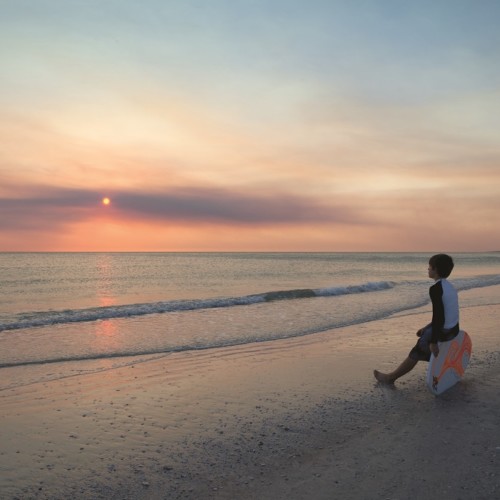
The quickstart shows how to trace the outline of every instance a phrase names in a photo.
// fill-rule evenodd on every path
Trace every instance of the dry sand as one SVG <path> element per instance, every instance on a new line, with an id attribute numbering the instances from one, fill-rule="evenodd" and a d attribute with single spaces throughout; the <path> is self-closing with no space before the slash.
<path id="1" fill-rule="evenodd" d="M 390 369 L 405 356 L 416 339 L 414 333 L 430 316 L 426 311 L 290 340 L 197 352 L 181 353 L 116 369 L 0 391 L 0 498 L 81 499 L 282 499 L 500 499 L 500 352 L 497 336 L 500 305 L 464 308 L 461 324 L 471 334 L 474 345 L 472 362 L 462 382 L 437 399 L 424 386 L 425 364 L 420 363 L 410 375 L 388 388 L 373 380 L 372 368 Z"/>

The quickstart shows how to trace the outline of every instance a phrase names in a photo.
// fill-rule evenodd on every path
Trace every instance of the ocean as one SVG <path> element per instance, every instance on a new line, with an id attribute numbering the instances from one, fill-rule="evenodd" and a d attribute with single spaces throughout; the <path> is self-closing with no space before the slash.
<path id="1" fill-rule="evenodd" d="M 307 335 L 384 318 L 397 313 L 404 314 L 429 303 L 427 269 L 429 254 L 417 253 L 0 253 L 0 390 L 36 382 L 113 368 L 179 352 L 238 345 Z M 450 279 L 459 291 L 500 284 L 500 252 L 454 254 L 455 268 Z"/>

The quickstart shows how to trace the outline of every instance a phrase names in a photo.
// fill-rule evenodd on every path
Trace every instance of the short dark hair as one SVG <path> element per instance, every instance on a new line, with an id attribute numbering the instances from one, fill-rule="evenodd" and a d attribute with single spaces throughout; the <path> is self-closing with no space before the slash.
<path id="1" fill-rule="evenodd" d="M 429 264 L 432 268 L 436 270 L 439 277 L 443 278 L 447 278 L 451 273 L 454 267 L 454 263 L 452 257 L 446 254 L 436 254 L 429 259 Z"/>

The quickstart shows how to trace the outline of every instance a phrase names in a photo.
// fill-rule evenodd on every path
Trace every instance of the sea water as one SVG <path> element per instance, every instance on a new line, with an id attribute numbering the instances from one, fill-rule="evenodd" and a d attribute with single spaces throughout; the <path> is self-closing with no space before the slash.
<path id="1" fill-rule="evenodd" d="M 429 255 L 417 253 L 0 253 L 0 389 L 60 377 L 115 367 L 176 352 L 230 346 L 306 335 L 383 318 L 429 304 L 427 269 Z M 459 291 L 500 284 L 500 253 L 453 254 L 456 266 L 450 278 Z"/>

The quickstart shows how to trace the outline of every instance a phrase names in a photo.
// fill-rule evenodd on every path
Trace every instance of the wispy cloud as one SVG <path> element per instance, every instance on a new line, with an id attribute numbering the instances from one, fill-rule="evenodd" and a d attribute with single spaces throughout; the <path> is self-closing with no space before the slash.
<path id="1" fill-rule="evenodd" d="M 216 188 L 195 188 L 189 187 L 170 192 L 160 193 L 116 193 L 115 198 L 120 209 L 133 215 L 163 219 L 173 219 L 187 221 L 193 220 L 228 223 L 259 224 L 271 223 L 276 224 L 335 221 L 352 221 L 353 215 L 347 208 L 329 206 L 314 199 L 281 193 L 266 194 L 252 193 L 246 193 Z"/>
<path id="2" fill-rule="evenodd" d="M 80 220 L 85 217 L 91 207 L 99 203 L 99 198 L 96 194 L 89 191 L 74 189 L 63 189 L 50 187 L 24 188 L 17 193 L 11 190 L 11 195 L 0 197 L 0 211 L 3 215 L 0 219 L 0 229 L 27 231 L 53 228 Z"/>
<path id="3" fill-rule="evenodd" d="M 204 187 L 184 187 L 158 192 L 117 191 L 110 193 L 65 188 L 39 187 L 24 188 L 17 194 L 0 198 L 0 209 L 5 216 L 0 219 L 0 229 L 39 229 L 43 226 L 58 226 L 96 216 L 100 211 L 118 219 L 137 219 L 153 222 L 166 222 L 171 221 L 191 223 L 205 223 L 251 225 L 318 223 L 332 222 L 351 223 L 356 222 L 357 217 L 353 210 L 345 206 L 325 204 L 313 198 L 281 193 L 250 193 L 227 189 Z M 100 206 L 101 198 L 105 193 L 111 197 L 112 203 L 109 208 Z"/>

